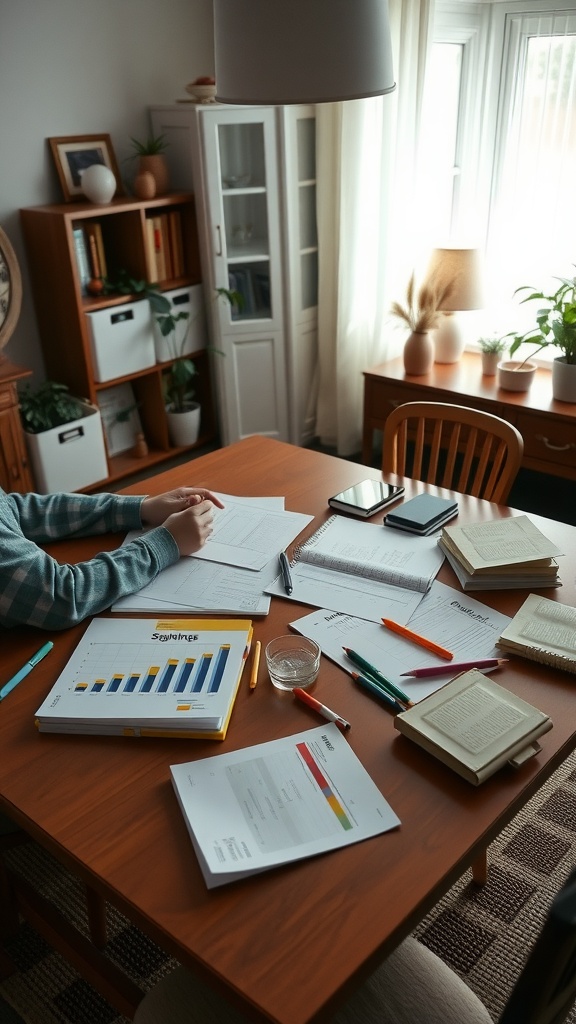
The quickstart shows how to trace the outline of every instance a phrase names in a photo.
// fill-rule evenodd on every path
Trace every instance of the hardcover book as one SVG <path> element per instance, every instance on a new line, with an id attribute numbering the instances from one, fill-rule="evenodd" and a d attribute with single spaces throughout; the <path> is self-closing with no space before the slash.
<path id="1" fill-rule="evenodd" d="M 527 598 L 500 637 L 497 646 L 507 652 L 518 654 L 531 660 L 553 666 L 576 674 L 576 608 L 531 593 Z"/>
<path id="2" fill-rule="evenodd" d="M 553 727 L 549 716 L 498 684 L 477 669 L 472 669 L 462 673 L 407 711 L 397 715 L 394 720 L 395 728 L 436 757 L 472 784 L 479 785 L 507 763 L 517 767 L 540 750 L 537 739 Z"/>
<path id="3" fill-rule="evenodd" d="M 458 503 L 453 499 L 441 497 L 426 493 L 422 493 L 404 502 L 388 514 L 384 520 L 385 525 L 420 535 L 426 536 L 438 530 L 445 523 L 457 515 L 458 511 Z"/>

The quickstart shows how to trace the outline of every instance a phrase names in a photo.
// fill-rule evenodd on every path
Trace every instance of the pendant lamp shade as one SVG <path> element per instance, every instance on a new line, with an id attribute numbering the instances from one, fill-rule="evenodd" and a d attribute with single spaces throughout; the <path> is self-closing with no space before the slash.
<path id="1" fill-rule="evenodd" d="M 330 102 L 382 95 L 395 89 L 393 70 L 387 0 L 214 0 L 215 67 L 217 88 L 216 99 L 224 103 L 258 105 L 270 105 Z"/>

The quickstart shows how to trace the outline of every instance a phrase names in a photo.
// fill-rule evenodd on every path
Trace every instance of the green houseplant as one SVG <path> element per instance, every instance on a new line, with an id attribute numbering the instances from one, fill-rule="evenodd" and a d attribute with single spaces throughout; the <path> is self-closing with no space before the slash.
<path id="1" fill-rule="evenodd" d="M 498 363 L 503 352 L 505 352 L 508 346 L 507 336 L 501 337 L 495 335 L 478 339 L 481 352 L 482 368 L 483 374 L 487 376 L 495 376 Z"/>
<path id="2" fill-rule="evenodd" d="M 169 174 L 168 165 L 164 154 L 168 144 L 164 135 L 150 136 L 142 142 L 132 137 L 131 142 L 134 152 L 133 156 L 138 158 L 137 174 L 134 183 L 134 189 L 138 198 L 147 199 L 167 193 L 169 186 Z"/>
<path id="3" fill-rule="evenodd" d="M 521 335 L 515 335 L 509 349 L 512 356 L 522 344 L 535 344 L 534 354 L 547 347 L 556 347 L 563 353 L 554 359 L 552 365 L 552 389 L 554 398 L 561 401 L 576 402 L 576 278 L 556 278 L 560 283 L 556 291 L 547 295 L 531 286 L 522 286 L 513 293 L 530 292 L 521 301 L 522 303 L 536 300 L 545 305 L 540 305 L 536 312 L 536 327 Z"/>
<path id="4" fill-rule="evenodd" d="M 52 381 L 46 381 L 34 390 L 30 384 L 24 385 L 19 393 L 19 405 L 21 417 L 25 431 L 31 434 L 37 434 L 72 422 L 82 417 L 85 413 L 84 406 L 80 400 L 70 395 L 68 387 L 60 383 Z"/>

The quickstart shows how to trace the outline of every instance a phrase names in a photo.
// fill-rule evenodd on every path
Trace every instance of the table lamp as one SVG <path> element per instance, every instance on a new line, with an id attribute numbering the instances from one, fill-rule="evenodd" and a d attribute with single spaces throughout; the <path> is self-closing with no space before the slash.
<path id="1" fill-rule="evenodd" d="M 459 361 L 464 348 L 464 339 L 455 312 L 479 309 L 483 307 L 482 280 L 482 264 L 480 250 L 469 248 L 438 248 L 433 251 L 426 275 L 426 281 L 434 280 L 435 287 L 440 291 L 452 281 L 452 287 L 442 309 L 444 316 L 434 336 L 435 362 L 442 363 L 453 363 Z"/>
<path id="2" fill-rule="evenodd" d="M 214 0 L 214 36 L 217 101 L 231 104 L 292 104 L 329 102 L 381 95 L 395 90 L 387 0 L 248 0 Z"/>

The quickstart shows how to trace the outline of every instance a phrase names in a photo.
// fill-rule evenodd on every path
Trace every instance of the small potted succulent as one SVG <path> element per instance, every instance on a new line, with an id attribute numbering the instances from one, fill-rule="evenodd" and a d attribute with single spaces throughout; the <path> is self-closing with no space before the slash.
<path id="1" fill-rule="evenodd" d="M 164 154 L 168 144 L 164 135 L 155 137 L 150 135 L 143 143 L 132 137 L 131 141 L 134 152 L 134 156 L 138 158 L 138 167 L 134 185 L 134 190 L 138 198 L 150 199 L 157 195 L 162 195 L 169 191 L 169 176 L 168 165 Z"/>
<path id="2" fill-rule="evenodd" d="M 479 339 L 479 343 L 481 351 L 482 369 L 483 375 L 490 376 L 495 376 L 497 371 L 497 367 L 503 352 L 505 352 L 508 345 L 507 338 L 495 336 L 484 337 Z"/>

